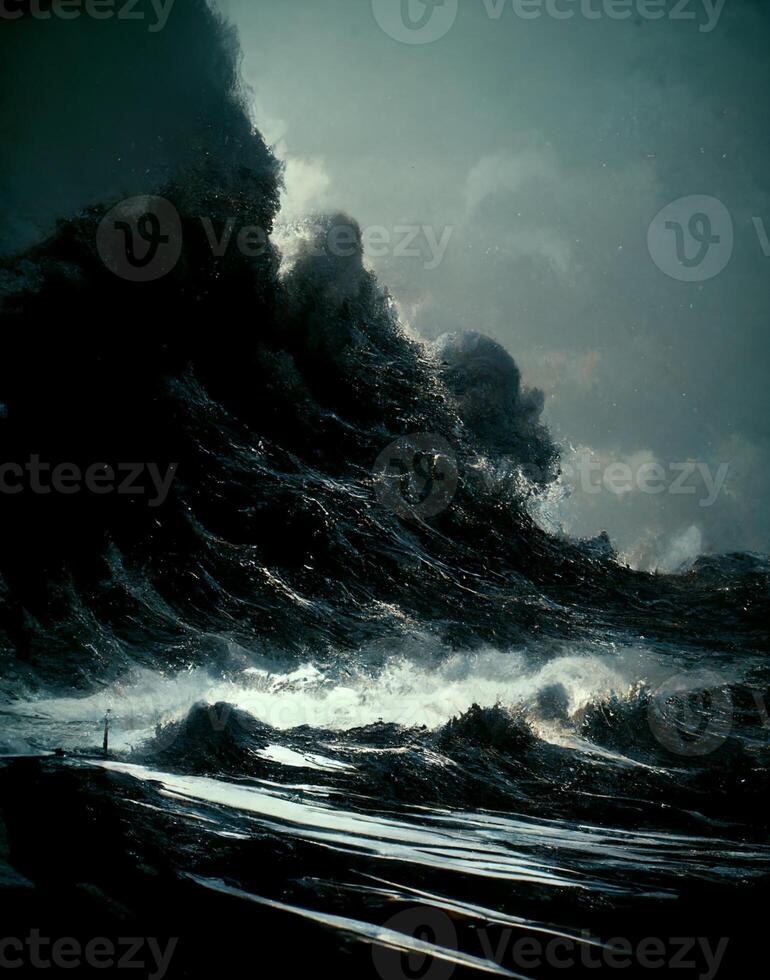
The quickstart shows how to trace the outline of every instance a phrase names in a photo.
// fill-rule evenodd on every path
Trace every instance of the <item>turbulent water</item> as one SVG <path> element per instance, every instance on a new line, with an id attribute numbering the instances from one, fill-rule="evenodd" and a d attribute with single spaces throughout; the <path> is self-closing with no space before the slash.
<path id="1" fill-rule="evenodd" d="M 290 263 L 269 241 L 258 256 L 232 249 L 213 257 L 202 215 L 220 230 L 233 215 L 270 233 L 279 205 L 281 169 L 250 123 L 238 85 L 235 39 L 203 3 L 189 2 L 161 36 L 141 35 L 148 65 L 173 63 L 179 87 L 153 90 L 159 106 L 145 112 L 115 194 L 61 218 L 51 236 L 0 265 L 0 426 L 5 460 L 113 466 L 141 460 L 175 476 L 167 497 L 154 501 L 147 468 L 135 494 L 5 494 L 0 502 L 1 884 L 9 900 L 8 936 L 151 936 L 177 939 L 168 976 L 233 975 L 238 962 L 395 979 L 483 972 L 536 976 L 556 974 L 570 955 L 578 971 L 625 968 L 627 974 L 686 965 L 699 976 L 734 975 L 760 948 L 768 878 L 768 559 L 759 555 L 705 556 L 677 576 L 645 575 L 622 566 L 606 539 L 576 543 L 543 530 L 532 504 L 558 473 L 558 454 L 540 420 L 542 395 L 526 389 L 510 355 L 475 332 L 422 345 L 404 332 L 388 294 L 364 265 L 356 222 L 342 214 L 315 219 L 295 242 Z M 166 276 L 138 284 L 115 275 L 100 252 L 98 229 L 116 201 L 132 192 L 162 196 L 180 214 L 182 256 Z M 98 36 L 104 55 L 117 65 L 128 58 L 125 23 Z M 177 136 L 181 83 L 189 83 L 197 112 L 184 115 L 185 140 Z M 330 246 L 329 232 L 343 227 L 354 244 L 344 255 Z M 19 51 L 37 41 L 19 24 Z"/>

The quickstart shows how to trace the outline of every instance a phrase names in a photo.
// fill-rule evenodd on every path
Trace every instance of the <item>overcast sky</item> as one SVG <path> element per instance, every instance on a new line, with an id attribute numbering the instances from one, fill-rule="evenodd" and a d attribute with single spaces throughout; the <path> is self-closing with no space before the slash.
<path id="1" fill-rule="evenodd" d="M 548 420 L 557 438 L 599 461 L 661 462 L 670 482 L 681 472 L 667 467 L 698 460 L 717 481 L 720 464 L 731 469 L 713 506 L 702 475 L 685 481 L 696 493 L 578 493 L 558 514 L 575 533 L 588 535 L 606 527 L 624 551 L 652 565 L 671 547 L 770 550 L 768 372 L 770 357 L 770 257 L 760 221 L 770 233 L 770 21 L 766 3 L 730 0 L 723 6 L 692 0 L 680 11 L 693 19 L 648 19 L 642 0 L 630 2 L 631 19 L 585 18 L 578 2 L 558 0 L 557 9 L 576 13 L 569 19 L 518 17 L 511 0 L 460 0 L 433 11 L 426 30 L 446 34 L 427 43 L 405 44 L 398 0 L 294 0 L 290 3 L 222 0 L 242 33 L 245 78 L 252 88 L 256 121 L 287 162 L 287 219 L 317 209 L 344 208 L 365 226 L 383 226 L 393 238 L 388 255 L 382 232 L 374 232 L 372 264 L 394 294 L 412 328 L 423 336 L 476 328 L 501 341 L 520 363 L 526 380 L 546 390 Z M 667 217 L 684 228 L 686 257 L 696 260 L 705 233 L 721 239 L 701 267 L 687 268 L 676 262 L 676 230 L 664 226 Z M 686 203 L 659 219 L 658 267 L 648 248 L 648 228 L 664 205 L 695 194 L 721 201 Z M 407 246 L 403 225 L 426 227 L 411 244 L 422 256 L 395 256 Z M 688 218 L 705 213 L 712 226 L 694 225 L 698 241 L 690 238 Z M 427 10 L 420 0 L 409 0 L 415 24 Z M 602 0 L 590 0 L 590 10 L 603 12 Z"/>

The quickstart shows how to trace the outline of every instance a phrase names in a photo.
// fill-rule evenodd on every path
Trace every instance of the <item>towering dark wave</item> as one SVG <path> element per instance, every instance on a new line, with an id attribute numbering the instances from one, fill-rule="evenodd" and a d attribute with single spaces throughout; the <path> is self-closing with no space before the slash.
<path id="1" fill-rule="evenodd" d="M 65 759 L 19 761 L 0 770 L 19 907 L 51 923 L 63 893 L 76 914 L 115 924 L 124 914 L 151 930 L 168 902 L 197 901 L 216 922 L 262 914 L 289 934 L 293 915 L 311 916 L 324 932 L 319 945 L 333 962 L 350 938 L 398 949 L 380 929 L 390 912 L 418 903 L 470 923 L 561 931 L 618 927 L 632 914 L 660 929 L 654 903 L 744 882 L 757 894 L 769 858 L 754 810 L 768 777 L 756 712 L 767 687 L 768 562 L 750 554 L 700 560 L 687 574 L 667 578 L 637 573 L 619 564 L 610 547 L 549 536 L 530 515 L 530 499 L 558 474 L 558 454 L 541 420 L 542 394 L 526 389 L 513 359 L 498 345 L 474 332 L 423 345 L 401 329 L 392 299 L 363 262 L 360 228 L 344 213 L 323 217 L 287 268 L 271 238 L 281 190 L 281 168 L 252 124 L 239 83 L 235 34 L 203 0 L 184 0 L 156 34 L 140 21 L 40 22 L 27 15 L 2 27 L 0 71 L 25 78 L 27 114 L 6 98 L 0 119 L 3 142 L 21 138 L 23 117 L 47 152 L 27 171 L 34 147 L 17 144 L 0 195 L 18 206 L 2 225 L 4 260 L 0 270 L 0 428 L 6 489 L 0 496 L 0 632 L 5 749 L 38 755 L 59 748 Z M 119 201 L 135 196 L 178 217 L 178 254 L 159 277 L 138 282 L 117 274 L 104 247 L 104 222 L 131 224 Z M 113 471 L 139 463 L 132 493 L 46 492 L 36 485 L 60 464 Z M 65 839 L 84 847 L 96 813 L 105 867 L 71 858 Z M 459 969 L 490 965 L 465 932 L 452 953 Z M 65 816 L 40 852 L 41 818 L 54 797 Z M 315 788 L 279 786 L 293 766 L 313 773 Z M 108 711 L 112 757 L 93 762 Z M 60 85 L 44 85 L 35 65 L 60 65 Z M 242 228 L 252 228 L 249 249 L 233 244 Z M 149 907 L 143 904 L 151 879 L 161 884 Z"/>

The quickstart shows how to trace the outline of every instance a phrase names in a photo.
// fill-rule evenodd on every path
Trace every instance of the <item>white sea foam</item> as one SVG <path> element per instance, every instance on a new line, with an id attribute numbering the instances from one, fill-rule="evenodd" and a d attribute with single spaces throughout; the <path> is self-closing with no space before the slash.
<path id="1" fill-rule="evenodd" d="M 123 680 L 87 697 L 45 698 L 5 707 L 7 744 L 17 749 L 24 741 L 30 748 L 47 749 L 59 745 L 70 749 L 100 746 L 105 715 L 110 712 L 110 747 L 115 751 L 126 750 L 152 737 L 157 727 L 183 718 L 194 704 L 228 702 L 278 731 L 304 726 L 342 731 L 381 722 L 435 729 L 475 705 L 522 707 L 537 716 L 544 693 L 556 691 L 566 717 L 593 701 L 624 695 L 640 680 L 654 685 L 670 673 L 643 647 L 616 648 L 607 646 L 567 648 L 546 660 L 545 651 L 484 649 L 479 651 L 447 653 L 427 658 L 395 653 L 375 669 L 333 670 L 310 663 L 283 671 L 254 665 L 226 679 L 215 678 L 203 667 L 166 675 L 146 670 L 134 671 Z"/>

